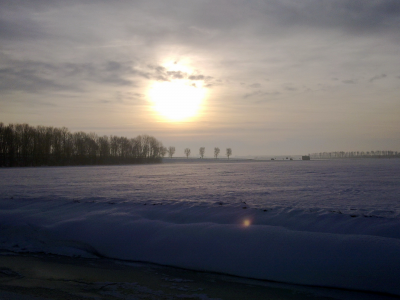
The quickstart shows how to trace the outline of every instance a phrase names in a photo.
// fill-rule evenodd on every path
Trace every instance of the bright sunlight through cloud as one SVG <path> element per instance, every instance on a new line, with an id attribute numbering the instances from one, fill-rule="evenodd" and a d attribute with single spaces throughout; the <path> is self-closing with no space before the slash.
<path id="1" fill-rule="evenodd" d="M 202 82 L 198 82 L 182 78 L 177 79 L 172 79 L 169 81 L 157 81 L 152 84 L 148 92 L 149 99 L 152 103 L 153 109 L 165 120 L 173 122 L 189 120 L 198 115 L 201 105 L 206 93 L 206 89 L 202 86 Z M 169 71 L 171 70 L 182 71 L 183 66 L 178 66 L 175 64 L 171 66 L 168 66 Z M 191 73 L 185 69 L 184 73 Z"/>
<path id="2" fill-rule="evenodd" d="M 202 101 L 205 95 L 205 89 L 201 87 L 197 87 L 190 85 L 183 80 L 173 80 L 175 81 L 154 82 L 149 91 L 149 96 L 153 104 L 154 109 L 163 117 L 171 121 L 181 121 L 189 119 L 195 116 L 198 112 Z"/>

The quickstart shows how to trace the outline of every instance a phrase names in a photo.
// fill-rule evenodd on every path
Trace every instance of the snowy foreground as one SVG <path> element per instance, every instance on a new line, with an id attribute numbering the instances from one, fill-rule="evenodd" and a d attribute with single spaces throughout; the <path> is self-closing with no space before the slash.
<path id="1" fill-rule="evenodd" d="M 191 269 L 218 272 L 246 277 L 290 283 L 379 292 L 400 295 L 400 221 L 396 207 L 400 194 L 391 180 L 399 180 L 398 174 L 389 174 L 387 182 L 381 168 L 380 184 L 383 198 L 394 203 L 389 215 L 373 201 L 358 205 L 344 205 L 341 197 L 331 198 L 332 206 L 316 207 L 294 201 L 292 205 L 279 205 L 279 200 L 261 205 L 224 197 L 224 193 L 235 193 L 234 187 L 228 190 L 223 185 L 214 189 L 221 197 L 212 201 L 190 201 L 192 196 L 197 199 L 201 198 L 201 192 L 195 189 L 193 179 L 201 187 L 201 177 L 209 177 L 210 169 L 241 171 L 242 180 L 247 168 L 254 170 L 256 165 L 235 163 L 218 166 L 212 164 L 201 166 L 187 164 L 154 166 L 152 170 L 143 171 L 146 166 L 120 167 L 121 172 L 131 172 L 132 188 L 115 187 L 113 198 L 104 192 L 84 191 L 82 186 L 71 189 L 66 182 L 74 186 L 74 180 L 69 173 L 74 170 L 73 174 L 80 173 L 82 179 L 101 173 L 103 178 L 95 184 L 108 186 L 118 175 L 118 167 L 80 168 L 4 169 L 0 171 L 0 249 L 16 252 L 41 252 L 65 255 L 93 257 L 98 256 L 125 260 L 149 262 Z M 194 167 L 197 175 L 177 191 L 170 190 L 173 200 L 163 202 L 157 199 L 162 196 L 155 183 L 164 179 L 153 174 L 165 174 L 169 178 L 176 176 L 171 170 L 180 176 Z M 144 173 L 150 187 L 147 198 L 143 199 L 143 193 L 140 201 L 133 201 L 126 193 L 143 180 Z M 323 171 L 330 170 L 331 175 L 339 172 L 344 183 L 348 181 L 343 172 L 347 167 L 354 170 L 354 166 L 341 166 L 336 170 L 331 165 Z M 291 171 L 309 173 L 300 162 L 292 162 Z M 254 197 L 274 197 L 273 188 L 267 193 L 263 189 Z M 358 185 L 357 192 L 361 195 L 372 187 Z M 279 172 L 270 162 L 260 168 L 270 168 L 269 173 Z M 38 176 L 46 180 L 47 189 L 37 187 L 41 181 Z M 313 162 L 314 166 L 306 165 L 318 171 L 322 162 Z M 68 196 L 76 193 L 78 188 L 81 198 Z M 307 197 L 298 190 L 298 199 Z M 361 175 L 365 173 L 365 167 L 359 167 Z M 335 191 L 325 190 L 325 197 Z M 304 188 L 308 195 L 313 188 Z M 204 188 L 211 195 L 213 190 Z M 362 200 L 353 197 L 355 203 Z M 321 173 L 315 177 L 321 179 Z"/>

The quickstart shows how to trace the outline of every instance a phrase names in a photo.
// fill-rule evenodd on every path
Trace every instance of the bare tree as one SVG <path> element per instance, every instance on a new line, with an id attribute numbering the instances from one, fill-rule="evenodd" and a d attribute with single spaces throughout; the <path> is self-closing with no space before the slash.
<path id="1" fill-rule="evenodd" d="M 160 153 L 161 157 L 164 157 L 167 153 L 168 151 L 166 147 L 161 146 L 160 149 Z"/>
<path id="2" fill-rule="evenodd" d="M 205 147 L 200 147 L 199 151 L 201 159 L 202 158 L 204 158 L 205 151 Z"/>
<path id="3" fill-rule="evenodd" d="M 185 148 L 184 152 L 187 158 L 188 158 L 189 154 L 190 156 L 191 150 L 189 148 Z"/>
<path id="4" fill-rule="evenodd" d="M 215 147 L 214 150 L 214 157 L 217 159 L 220 152 L 220 149 L 217 147 Z"/>
<path id="5" fill-rule="evenodd" d="M 167 152 L 170 158 L 172 158 L 175 153 L 175 147 L 171 146 L 169 147 L 168 148 Z"/>
<path id="6" fill-rule="evenodd" d="M 228 158 L 229 161 L 229 158 L 232 154 L 232 149 L 231 148 L 227 148 L 226 151 L 226 155 Z"/>
<path id="7" fill-rule="evenodd" d="M 163 144 L 153 137 L 145 135 L 129 139 L 125 137 L 111 136 L 104 136 L 100 137 L 93 133 L 78 132 L 72 133 L 65 127 L 61 128 L 47 127 L 42 126 L 32 127 L 27 124 L 10 124 L 7 126 L 0 122 L 0 166 L 17 166 L 68 165 L 79 165 L 141 163 L 142 162 L 161 162 Z"/>

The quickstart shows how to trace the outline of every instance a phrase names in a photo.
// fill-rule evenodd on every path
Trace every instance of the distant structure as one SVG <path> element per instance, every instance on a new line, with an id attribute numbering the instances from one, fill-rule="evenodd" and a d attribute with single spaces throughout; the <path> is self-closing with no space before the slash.
<path id="1" fill-rule="evenodd" d="M 307 156 L 302 156 L 302 160 L 310 160 L 310 156 L 309 155 Z"/>

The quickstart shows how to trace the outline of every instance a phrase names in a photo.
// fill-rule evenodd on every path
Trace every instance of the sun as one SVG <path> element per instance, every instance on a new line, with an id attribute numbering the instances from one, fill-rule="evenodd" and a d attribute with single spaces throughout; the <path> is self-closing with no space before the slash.
<path id="1" fill-rule="evenodd" d="M 171 121 L 186 121 L 196 116 L 199 112 L 203 100 L 205 96 L 205 89 L 201 86 L 194 84 L 190 81 L 179 79 L 181 80 L 163 81 L 155 81 L 150 87 L 148 95 L 155 111 L 156 111 L 165 119 Z"/>

